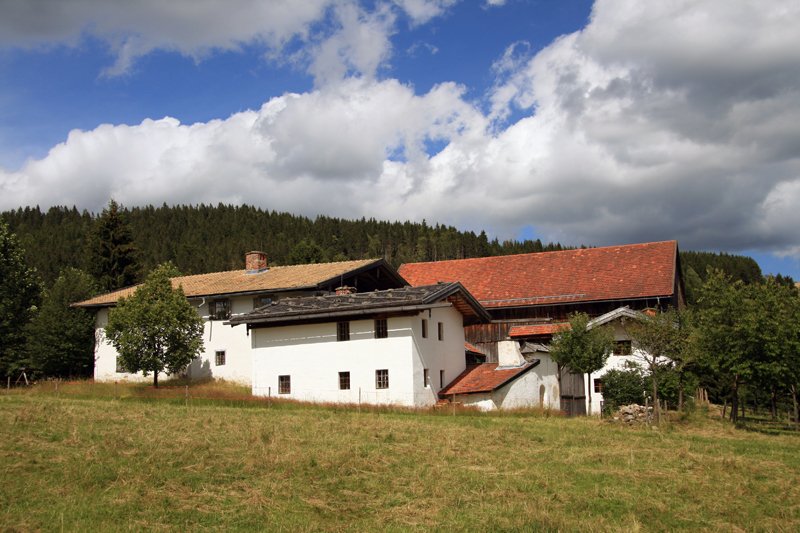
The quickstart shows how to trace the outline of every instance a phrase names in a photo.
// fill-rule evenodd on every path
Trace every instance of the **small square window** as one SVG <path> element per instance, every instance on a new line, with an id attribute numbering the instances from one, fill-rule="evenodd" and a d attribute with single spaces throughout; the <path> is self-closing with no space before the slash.
<path id="1" fill-rule="evenodd" d="M 388 338 L 388 328 L 387 319 L 375 319 L 375 338 Z"/>
<path id="2" fill-rule="evenodd" d="M 429 388 L 430 386 L 430 380 L 429 369 L 425 368 L 423 371 L 423 381 L 424 387 Z"/>
<path id="3" fill-rule="evenodd" d="M 337 322 L 337 341 L 350 341 L 350 327 L 349 322 Z"/>
<path id="4" fill-rule="evenodd" d="M 350 390 L 350 372 L 349 371 L 345 372 L 339 372 L 339 390 Z"/>
<path id="5" fill-rule="evenodd" d="M 443 388 L 444 388 L 445 378 L 445 372 L 444 370 L 440 370 L 439 372 L 440 380 L 440 389 Z"/>
<path id="6" fill-rule="evenodd" d="M 438 322 L 438 339 L 439 341 L 443 341 L 444 333 L 443 324 L 442 322 Z"/>
<path id="7" fill-rule="evenodd" d="M 220 299 L 218 300 L 212 300 L 209 304 L 209 318 L 212 320 L 225 320 L 230 318 L 230 303 L 228 299 Z"/>
<path id="8" fill-rule="evenodd" d="M 224 351 L 216 351 L 215 354 L 215 365 L 217 366 L 221 366 L 225 365 L 226 361 L 226 352 Z"/>
<path id="9" fill-rule="evenodd" d="M 376 371 L 376 389 L 389 389 L 389 380 L 388 369 L 381 369 Z"/>
<path id="10" fill-rule="evenodd" d="M 615 341 L 614 345 L 613 354 L 616 355 L 632 355 L 632 346 L 630 340 L 622 340 L 620 341 Z"/>
<path id="11" fill-rule="evenodd" d="M 422 338 L 427 338 L 428 336 L 428 323 L 427 319 L 422 319 Z"/>
<path id="12" fill-rule="evenodd" d="M 282 375 L 278 377 L 279 384 L 278 389 L 279 394 L 291 394 L 291 379 L 289 375 Z"/>
<path id="13" fill-rule="evenodd" d="M 601 379 L 594 379 L 594 392 L 597 393 L 602 393 L 603 391 L 603 380 Z"/>

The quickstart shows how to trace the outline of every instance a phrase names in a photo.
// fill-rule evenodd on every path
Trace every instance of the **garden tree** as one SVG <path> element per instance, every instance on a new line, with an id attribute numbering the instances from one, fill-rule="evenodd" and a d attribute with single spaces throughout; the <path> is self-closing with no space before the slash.
<path id="1" fill-rule="evenodd" d="M 584 313 L 575 313 L 569 317 L 570 328 L 562 331 L 554 337 L 550 347 L 550 354 L 554 361 L 561 367 L 567 367 L 574 373 L 585 374 L 589 375 L 588 400 L 590 414 L 592 405 L 590 375 L 603 367 L 613 348 L 614 343 L 613 332 L 607 326 L 591 327 L 588 315 Z"/>
<path id="2" fill-rule="evenodd" d="M 794 284 L 787 284 L 784 279 L 770 276 L 761 284 L 752 288 L 756 307 L 756 314 L 754 318 L 756 324 L 755 333 L 758 337 L 756 357 L 754 363 L 754 393 L 760 390 L 770 391 L 770 405 L 773 418 L 777 416 L 777 404 L 778 390 L 782 388 L 789 391 L 793 400 L 795 421 L 798 417 L 797 386 L 800 381 L 800 308 L 800 296 Z"/>
<path id="3" fill-rule="evenodd" d="M 125 213 L 116 202 L 112 199 L 95 222 L 94 229 L 90 243 L 90 252 L 87 256 L 89 263 L 89 270 L 95 277 L 103 290 L 110 291 L 135 284 L 138 279 L 138 268 L 134 243 L 130 226 Z"/>
<path id="4" fill-rule="evenodd" d="M 729 393 L 731 400 L 731 420 L 738 423 L 739 391 L 741 386 L 752 378 L 760 349 L 758 345 L 760 341 L 758 314 L 759 310 L 752 285 L 745 285 L 741 280 L 733 281 L 730 276 L 718 270 L 710 271 L 706 281 L 699 291 L 697 323 L 698 329 L 697 342 L 706 366 L 716 374 Z"/>
<path id="5" fill-rule="evenodd" d="M 149 274 L 145 282 L 130 297 L 119 300 L 116 308 L 111 311 L 106 329 L 106 337 L 118 352 L 121 366 L 130 372 L 143 372 L 145 376 L 152 372 L 154 387 L 158 387 L 158 373 L 164 372 L 170 375 L 183 370 L 202 350 L 203 321 L 186 298 L 181 286 L 173 289 L 170 278 L 180 274 L 172 264 L 162 264 Z"/>
<path id="6" fill-rule="evenodd" d="M 25 365 L 24 344 L 24 328 L 35 312 L 40 300 L 40 285 L 36 271 L 28 267 L 24 259 L 24 253 L 15 236 L 4 222 L 0 219 L 0 376 L 10 376 Z"/>
<path id="7" fill-rule="evenodd" d="M 45 292 L 39 312 L 31 321 L 26 329 L 27 342 L 26 349 L 31 368 L 37 375 L 51 377 L 87 377 L 92 375 L 94 364 L 94 313 L 86 309 L 70 307 L 70 304 L 89 298 L 96 293 L 95 281 L 90 275 L 80 270 L 71 267 L 63 270 L 50 289 Z"/>
<path id="8" fill-rule="evenodd" d="M 681 372 L 689 360 L 690 342 L 690 333 L 688 323 L 688 316 L 683 312 L 670 307 L 665 311 L 651 316 L 646 314 L 642 320 L 631 323 L 626 329 L 631 338 L 633 343 L 638 349 L 635 356 L 643 362 L 649 374 L 654 408 L 655 421 L 659 422 L 660 418 L 659 391 L 659 383 L 662 373 L 671 369 L 675 363 L 680 364 Z M 683 408 L 683 390 L 679 394 L 679 409 Z"/>

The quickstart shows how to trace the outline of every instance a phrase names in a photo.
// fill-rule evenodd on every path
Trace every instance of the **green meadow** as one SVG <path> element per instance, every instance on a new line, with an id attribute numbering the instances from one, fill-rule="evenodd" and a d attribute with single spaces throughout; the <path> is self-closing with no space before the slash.
<path id="1" fill-rule="evenodd" d="M 594 419 L 570 419 L 545 412 L 487 414 L 456 410 L 420 411 L 308 405 L 250 400 L 242 389 L 216 385 L 166 388 L 155 394 L 149 387 L 83 383 L 41 386 L 0 392 L 0 531 L 251 530 L 282 531 L 549 531 L 669 531 L 682 529 L 800 531 L 800 434 L 769 435 L 736 429 L 699 411 L 684 419 L 675 417 L 658 429 L 629 427 Z"/>

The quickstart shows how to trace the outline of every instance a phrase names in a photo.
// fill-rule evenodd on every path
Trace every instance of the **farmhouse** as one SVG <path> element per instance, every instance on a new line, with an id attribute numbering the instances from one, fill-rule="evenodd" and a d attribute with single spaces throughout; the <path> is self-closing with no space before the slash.
<path id="1" fill-rule="evenodd" d="M 317 402 L 382 404 L 387 403 L 410 406 L 428 406 L 437 403 L 440 391 L 466 368 L 463 327 L 489 321 L 489 313 L 457 282 L 356 293 L 343 286 L 334 294 L 289 298 L 270 303 L 247 314 L 230 318 L 231 325 L 244 324 L 252 339 L 253 394 L 263 396 L 274 396 Z"/>
<path id="2" fill-rule="evenodd" d="M 490 391 L 464 385 L 475 376 L 486 371 L 487 367 L 476 367 L 443 392 L 469 403 L 476 403 L 486 408 L 499 407 L 498 398 L 515 397 L 536 398 L 539 405 L 550 405 L 572 413 L 585 413 L 588 387 L 593 390 L 593 411 L 599 411 L 602 400 L 602 376 L 608 369 L 618 367 L 637 355 L 625 328 L 626 321 L 640 319 L 644 310 L 656 311 L 685 304 L 677 241 L 647 243 L 586 249 L 410 264 L 403 264 L 398 271 L 412 286 L 451 281 L 460 281 L 487 310 L 492 318 L 492 322 L 466 326 L 465 339 L 487 355 L 487 362 L 501 367 L 516 368 L 524 361 L 537 365 L 525 379 L 509 386 L 500 384 Z M 587 378 L 562 371 L 559 376 L 546 347 L 573 312 L 584 312 L 593 318 L 592 325 L 607 324 L 614 328 L 616 347 L 605 368 Z"/>
<path id="3" fill-rule="evenodd" d="M 381 259 L 319 264 L 269 267 L 264 252 L 247 253 L 245 270 L 173 278 L 205 320 L 204 351 L 187 369 L 188 378 L 221 378 L 251 385 L 255 394 L 322 402 L 385 403 L 424 407 L 445 399 L 485 409 L 538 406 L 585 414 L 589 387 L 593 393 L 593 411 L 599 411 L 602 400 L 602 374 L 638 356 L 626 329 L 626 323 L 670 306 L 681 307 L 684 302 L 677 243 L 668 241 L 610 247 L 401 265 L 399 274 Z M 579 310 L 592 316 L 591 326 L 608 325 L 614 329 L 616 347 L 605 368 L 587 378 L 558 368 L 548 352 L 552 337 L 567 326 L 567 316 Z M 116 351 L 102 336 L 109 312 L 118 299 L 134 293 L 135 286 L 83 301 L 76 305 L 97 309 L 96 380 L 143 379 L 141 375 L 124 373 L 117 365 Z"/>
<path id="4" fill-rule="evenodd" d="M 289 297 L 326 294 L 343 285 L 351 286 L 362 292 L 405 286 L 405 281 L 383 260 L 360 260 L 318 264 L 287 266 L 269 266 L 266 253 L 256 251 L 245 254 L 245 270 L 230 271 L 177 277 L 172 280 L 173 286 L 182 286 L 186 295 L 204 320 L 204 352 L 187 368 L 187 376 L 193 379 L 208 378 L 220 378 L 249 385 L 252 381 L 251 341 L 245 328 L 235 328 L 224 323 L 231 318 L 251 311 L 256 308 Z M 119 299 L 133 294 L 137 287 L 133 286 L 98 296 L 74 305 L 97 310 L 94 379 L 101 381 L 126 380 L 144 380 L 142 374 L 128 374 L 118 367 L 116 350 L 105 340 L 104 333 L 109 311 Z"/>

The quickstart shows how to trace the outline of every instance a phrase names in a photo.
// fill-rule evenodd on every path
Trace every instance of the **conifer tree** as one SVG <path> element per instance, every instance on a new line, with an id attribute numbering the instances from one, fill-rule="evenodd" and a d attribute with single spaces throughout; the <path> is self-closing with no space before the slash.
<path id="1" fill-rule="evenodd" d="M 138 268 L 136 252 L 130 227 L 124 212 L 113 198 L 96 221 L 92 240 L 90 244 L 91 250 L 88 256 L 90 262 L 88 270 L 93 274 L 103 290 L 110 291 L 135 284 L 138 279 Z"/>

